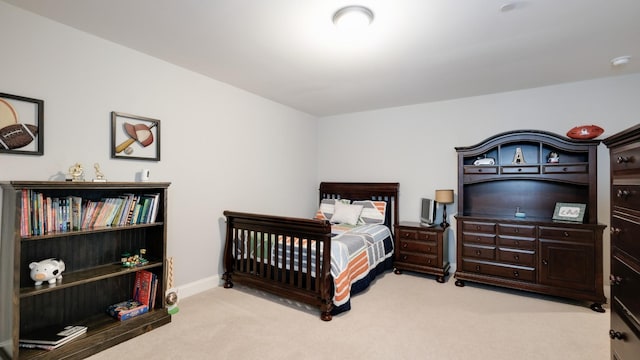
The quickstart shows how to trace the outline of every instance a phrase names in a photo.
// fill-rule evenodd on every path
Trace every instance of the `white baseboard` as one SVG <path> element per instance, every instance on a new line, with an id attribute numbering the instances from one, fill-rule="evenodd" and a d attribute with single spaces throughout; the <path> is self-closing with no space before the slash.
<path id="1" fill-rule="evenodd" d="M 218 287 L 223 282 L 218 275 L 208 277 L 177 287 L 180 298 L 183 299 L 196 294 Z"/>

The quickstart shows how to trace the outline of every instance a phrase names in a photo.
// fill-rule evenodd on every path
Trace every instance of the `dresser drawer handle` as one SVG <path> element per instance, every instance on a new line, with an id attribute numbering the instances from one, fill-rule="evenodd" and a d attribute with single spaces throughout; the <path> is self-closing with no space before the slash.
<path id="1" fill-rule="evenodd" d="M 478 224 L 476 227 L 476 230 L 480 230 L 481 228 L 480 224 L 479 226 Z"/>
<path id="2" fill-rule="evenodd" d="M 563 172 L 567 172 L 568 170 L 567 166 L 566 168 L 565 166 L 562 170 Z"/>
<path id="3" fill-rule="evenodd" d="M 514 278 L 515 276 L 516 278 L 519 277 L 519 272 L 517 271 L 513 271 Z"/>
<path id="4" fill-rule="evenodd" d="M 404 233 L 402 234 L 404 238 L 410 238 L 411 236 L 412 235 L 408 233 Z"/>
<path id="5" fill-rule="evenodd" d="M 514 255 L 514 260 L 519 260 L 519 255 Z"/>
<path id="6" fill-rule="evenodd" d="M 622 278 L 618 276 L 613 275 L 615 274 L 610 274 L 611 287 L 612 286 L 618 286 L 621 284 Z"/>
<path id="7" fill-rule="evenodd" d="M 431 252 L 432 251 L 431 247 L 427 247 L 427 252 Z"/>
<path id="8" fill-rule="evenodd" d="M 514 231 L 515 233 L 519 233 L 519 229 L 517 228 L 515 228 Z"/>
<path id="9" fill-rule="evenodd" d="M 403 243 L 402 246 L 403 248 L 407 248 L 408 246 L 408 244 L 407 243 Z"/>
<path id="10" fill-rule="evenodd" d="M 611 227 L 610 231 L 611 235 L 617 236 L 618 235 L 622 232 L 622 229 L 621 228 Z"/>
<path id="11" fill-rule="evenodd" d="M 407 255 L 403 255 L 402 259 L 405 260 L 409 259 L 408 258 L 408 256 Z"/>
<path id="12" fill-rule="evenodd" d="M 563 234 L 565 237 L 569 237 L 571 235 L 566 231 L 564 231 Z"/>
<path id="13" fill-rule="evenodd" d="M 543 259 L 542 262 L 544 265 L 548 265 L 548 261 L 545 259 Z"/>
<path id="14" fill-rule="evenodd" d="M 479 272 L 480 270 L 481 272 L 481 268 L 480 265 L 476 265 L 475 270 Z"/>
<path id="15" fill-rule="evenodd" d="M 626 156 L 618 156 L 616 161 L 618 164 L 627 163 L 631 161 L 630 157 Z"/>
<path id="16" fill-rule="evenodd" d="M 427 264 L 431 264 L 432 260 L 431 259 L 427 259 Z"/>
<path id="17" fill-rule="evenodd" d="M 617 192 L 617 197 L 623 199 L 625 199 L 629 197 L 631 193 L 629 190 L 627 190 L 619 189 Z"/>
<path id="18" fill-rule="evenodd" d="M 612 329 L 609 331 L 609 335 L 611 339 L 625 340 L 625 335 L 620 332 L 616 331 Z"/>
<path id="19" fill-rule="evenodd" d="M 476 239 L 476 241 L 481 241 L 481 237 L 477 236 Z"/>
<path id="20" fill-rule="evenodd" d="M 481 255 L 481 250 L 476 250 L 475 253 L 478 257 L 479 256 Z"/>

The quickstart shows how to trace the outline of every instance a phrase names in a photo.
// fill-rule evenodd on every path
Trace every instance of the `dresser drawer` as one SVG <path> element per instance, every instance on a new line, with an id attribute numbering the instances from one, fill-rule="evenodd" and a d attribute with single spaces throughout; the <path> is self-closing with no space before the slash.
<path id="1" fill-rule="evenodd" d="M 498 236 L 498 245 L 520 249 L 536 249 L 536 243 L 535 238 L 516 237 L 510 236 Z"/>
<path id="2" fill-rule="evenodd" d="M 401 251 L 399 255 L 399 261 L 417 265 L 426 266 L 439 266 L 437 256 L 433 255 L 420 254 L 416 253 L 406 253 Z"/>
<path id="3" fill-rule="evenodd" d="M 538 166 L 503 166 L 501 169 L 501 173 L 504 174 L 539 174 L 540 172 L 540 167 Z"/>
<path id="4" fill-rule="evenodd" d="M 495 247 L 489 246 L 485 246 L 469 245 L 465 244 L 463 247 L 463 257 L 471 257 L 481 259 L 485 259 L 492 260 L 496 259 L 495 253 L 496 251 Z"/>
<path id="5" fill-rule="evenodd" d="M 418 238 L 418 231 L 416 230 L 410 230 L 402 228 L 399 228 L 398 233 L 398 235 L 397 235 L 399 239 L 404 239 L 417 240 Z"/>
<path id="6" fill-rule="evenodd" d="M 523 281 L 531 282 L 535 281 L 535 271 L 533 268 L 525 267 L 504 265 L 471 260 L 463 259 L 462 264 L 462 269 L 468 272 L 496 276 L 509 279 Z"/>
<path id="7" fill-rule="evenodd" d="M 520 225 L 502 224 L 498 224 L 497 229 L 498 227 L 498 234 L 503 235 L 521 236 L 528 237 L 536 237 L 536 227 L 532 225 Z"/>
<path id="8" fill-rule="evenodd" d="M 640 187 L 636 186 L 614 185 L 612 188 L 611 199 L 613 206 L 638 210 L 640 210 Z"/>
<path id="9" fill-rule="evenodd" d="M 576 164 L 572 165 L 547 165 L 543 166 L 543 173 L 550 174 L 574 173 L 588 173 L 588 164 Z"/>
<path id="10" fill-rule="evenodd" d="M 399 250 L 402 252 L 414 252 L 426 254 L 433 254 L 437 255 L 438 251 L 437 242 L 425 242 L 419 241 L 405 240 L 401 239 L 399 245 Z"/>
<path id="11" fill-rule="evenodd" d="M 499 248 L 498 251 L 498 260 L 500 261 L 518 265 L 535 266 L 536 262 L 535 251 L 531 250 L 517 250 L 513 249 Z"/>
<path id="12" fill-rule="evenodd" d="M 610 328 L 615 334 L 619 334 L 622 339 L 615 338 L 611 340 L 611 347 L 612 359 L 619 360 L 634 360 L 638 358 L 638 354 L 640 354 L 640 338 L 635 334 L 639 333 L 632 330 L 634 325 L 625 314 L 625 309 L 614 299 L 611 306 L 611 313 Z"/>
<path id="13" fill-rule="evenodd" d="M 615 151 L 611 152 L 610 159 L 610 166 L 613 173 L 624 170 L 634 170 L 640 169 L 640 148 L 636 147 L 632 147 L 621 151 Z"/>
<path id="14" fill-rule="evenodd" d="M 464 221 L 462 225 L 462 230 L 466 232 L 477 232 L 493 234 L 496 232 L 496 224 L 494 223 L 486 222 Z"/>
<path id="15" fill-rule="evenodd" d="M 616 216 L 612 216 L 611 221 L 611 246 L 618 249 L 639 260 L 640 260 L 640 235 L 640 224 L 624 220 Z"/>
<path id="16" fill-rule="evenodd" d="M 468 243 L 485 244 L 494 245 L 496 236 L 495 235 L 475 233 L 468 233 L 464 232 L 462 238 L 464 244 Z"/>
<path id="17" fill-rule="evenodd" d="M 498 167 L 496 166 L 489 166 L 484 165 L 480 166 L 465 166 L 464 169 L 464 173 L 467 174 L 497 174 L 498 172 Z"/>
<path id="18" fill-rule="evenodd" d="M 640 332 L 640 273 L 614 256 L 612 259 L 611 282 L 611 290 L 612 298 L 622 304 L 628 314 L 629 318 L 633 319 L 632 323 L 635 324 L 636 330 Z"/>
<path id="19" fill-rule="evenodd" d="M 539 226 L 539 238 L 568 241 L 575 242 L 590 243 L 594 243 L 594 235 L 593 231 L 589 230 L 571 228 L 551 227 Z"/>

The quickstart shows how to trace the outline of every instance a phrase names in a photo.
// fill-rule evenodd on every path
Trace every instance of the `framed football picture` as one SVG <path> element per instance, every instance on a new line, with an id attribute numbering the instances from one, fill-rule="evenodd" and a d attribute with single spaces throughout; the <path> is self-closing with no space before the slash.
<path id="1" fill-rule="evenodd" d="M 6 153 L 32 155 L 43 155 L 44 151 L 44 101 L 36 99 L 3 93 L 0 93 L 0 153 Z"/>
<path id="2" fill-rule="evenodd" d="M 119 159 L 132 159 L 156 161 L 160 161 L 160 120 L 118 112 L 111 112 L 111 119 L 112 132 L 111 141 L 111 157 Z"/>

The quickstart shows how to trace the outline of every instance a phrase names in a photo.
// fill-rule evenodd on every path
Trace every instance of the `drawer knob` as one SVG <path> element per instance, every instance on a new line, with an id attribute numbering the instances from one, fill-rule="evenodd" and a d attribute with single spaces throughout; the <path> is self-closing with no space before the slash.
<path id="1" fill-rule="evenodd" d="M 548 261 L 545 259 L 543 259 L 542 262 L 544 265 L 548 265 Z"/>
<path id="2" fill-rule="evenodd" d="M 515 233 L 519 233 L 519 229 L 517 228 L 515 228 L 514 231 Z"/>
<path id="3" fill-rule="evenodd" d="M 518 170 L 518 172 L 522 172 L 522 168 L 518 168 L 517 172 Z"/>
<path id="4" fill-rule="evenodd" d="M 408 246 L 408 244 L 407 243 L 403 243 L 402 246 L 403 248 L 407 248 Z"/>
<path id="5" fill-rule="evenodd" d="M 569 237 L 571 235 L 566 231 L 565 230 L 563 234 L 565 237 Z"/>
<path id="6" fill-rule="evenodd" d="M 403 255 L 402 259 L 405 260 L 409 259 L 408 258 L 408 256 L 407 255 Z"/>
<path id="7" fill-rule="evenodd" d="M 611 227 L 610 231 L 611 233 L 611 235 L 619 235 L 621 233 L 622 229 L 620 228 Z"/>
<path id="8" fill-rule="evenodd" d="M 630 157 L 626 156 L 618 156 L 616 162 L 619 164 L 626 163 L 630 162 Z"/>
<path id="9" fill-rule="evenodd" d="M 519 255 L 514 255 L 514 260 L 519 260 Z"/>
<path id="10" fill-rule="evenodd" d="M 517 277 L 515 278 L 519 277 L 519 272 L 518 271 L 514 271 L 513 273 L 514 277 Z"/>
<path id="11" fill-rule="evenodd" d="M 611 339 L 613 339 L 624 340 L 625 336 L 620 332 L 616 331 L 612 329 L 609 331 L 609 335 Z"/>
<path id="12" fill-rule="evenodd" d="M 427 247 L 427 252 L 431 252 L 432 251 L 431 247 Z"/>
<path id="13" fill-rule="evenodd" d="M 427 264 L 431 264 L 432 260 L 431 259 L 427 259 Z"/>
<path id="14" fill-rule="evenodd" d="M 619 189 L 617 192 L 617 197 L 622 199 L 626 199 L 630 195 L 630 191 L 628 190 Z"/>
<path id="15" fill-rule="evenodd" d="M 610 275 L 611 286 L 618 286 L 621 284 L 622 278 L 613 274 Z"/>
<path id="16" fill-rule="evenodd" d="M 481 269 L 480 265 L 476 265 L 475 269 L 476 271 L 480 271 Z"/>
<path id="17" fill-rule="evenodd" d="M 476 250 L 475 253 L 478 257 L 479 256 L 481 255 L 481 251 L 480 250 Z"/>
<path id="18" fill-rule="evenodd" d="M 567 166 L 566 168 L 565 166 L 562 170 L 563 172 L 567 172 L 568 170 Z"/>

